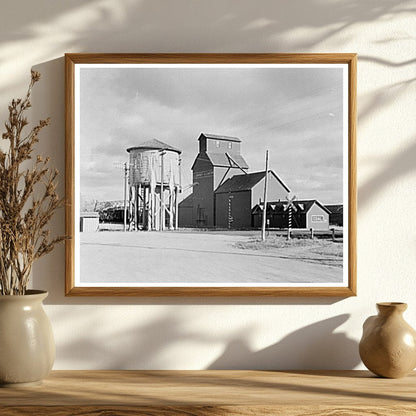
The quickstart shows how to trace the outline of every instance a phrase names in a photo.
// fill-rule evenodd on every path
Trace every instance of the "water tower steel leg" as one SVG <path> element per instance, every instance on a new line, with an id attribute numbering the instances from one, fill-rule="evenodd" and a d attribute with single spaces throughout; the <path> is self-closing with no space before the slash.
<path id="1" fill-rule="evenodd" d="M 133 230 L 134 226 L 134 186 L 131 186 L 130 189 L 130 212 L 129 229 L 130 231 Z"/>
<path id="2" fill-rule="evenodd" d="M 147 223 L 148 205 L 147 194 L 147 190 L 146 186 L 143 186 L 143 202 L 142 200 L 143 206 L 143 228 L 144 230 L 147 229 Z"/>
<path id="3" fill-rule="evenodd" d="M 175 218 L 175 230 L 179 229 L 178 228 L 178 187 L 175 187 L 174 195 L 175 201 L 175 214 L 174 212 Z"/>
<path id="4" fill-rule="evenodd" d="M 154 226 L 154 193 L 151 188 L 149 192 L 150 204 L 150 221 L 151 225 L 150 226 L 150 230 L 153 230 Z"/>
<path id="5" fill-rule="evenodd" d="M 163 192 L 162 194 L 161 192 L 161 208 L 162 212 L 161 219 L 161 225 L 160 229 L 162 232 L 165 228 L 166 222 L 166 204 L 165 197 L 166 191 L 164 187 Z"/>
<path id="6" fill-rule="evenodd" d="M 133 229 L 136 230 L 137 230 L 137 204 L 138 200 L 137 195 L 137 185 L 134 185 L 133 189 L 134 207 L 134 225 Z"/>
<path id="7" fill-rule="evenodd" d="M 151 188 L 149 188 L 148 191 L 149 210 L 148 215 L 148 230 L 151 231 L 153 226 L 153 193 Z"/>
<path id="8" fill-rule="evenodd" d="M 129 184 L 128 189 L 128 217 L 127 215 L 128 221 L 128 230 L 130 230 L 131 222 L 131 191 L 131 187 Z"/>
<path id="9" fill-rule="evenodd" d="M 158 212 L 158 206 L 157 193 L 155 188 L 153 195 L 153 223 L 152 228 L 153 230 L 157 230 L 158 218 L 157 216 Z"/>
<path id="10" fill-rule="evenodd" d="M 161 154 L 161 168 L 160 189 L 160 225 L 159 230 L 163 232 L 164 226 L 164 155 L 164 151 L 162 151 Z"/>
<path id="11" fill-rule="evenodd" d="M 159 187 L 159 192 L 156 188 L 155 193 L 155 213 L 154 230 L 159 231 L 160 229 L 160 222 L 161 210 L 160 189 Z"/>
<path id="12" fill-rule="evenodd" d="M 150 186 L 147 190 L 148 211 L 148 228 L 146 228 L 150 231 L 151 230 L 152 222 L 152 206 L 151 191 Z"/>
<path id="13" fill-rule="evenodd" d="M 142 212 L 143 212 L 142 205 L 142 187 L 140 183 L 139 182 L 138 189 L 138 193 L 137 197 L 138 205 L 137 203 L 138 216 L 137 229 L 141 229 L 139 227 L 139 225 L 143 225 Z"/>
<path id="14" fill-rule="evenodd" d="M 169 229 L 172 230 L 174 229 L 173 204 L 174 203 L 173 198 L 174 197 L 173 190 L 169 189 Z"/>
<path id="15" fill-rule="evenodd" d="M 126 231 L 127 221 L 127 186 L 128 174 L 127 163 L 124 163 L 124 170 L 125 172 L 124 177 L 123 196 L 124 201 L 123 202 L 123 229 L 124 233 Z"/>
<path id="16" fill-rule="evenodd" d="M 129 229 L 130 231 L 133 230 L 134 224 L 134 185 L 132 185 L 131 187 L 130 185 L 129 200 L 130 215 L 129 222 Z"/>

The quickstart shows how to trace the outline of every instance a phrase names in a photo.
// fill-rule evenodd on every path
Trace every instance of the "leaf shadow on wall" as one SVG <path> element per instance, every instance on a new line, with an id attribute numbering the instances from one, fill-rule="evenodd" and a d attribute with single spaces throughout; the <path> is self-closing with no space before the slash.
<path id="1" fill-rule="evenodd" d="M 357 188 L 358 196 L 358 206 L 364 208 L 372 201 L 376 198 L 378 194 L 392 182 L 397 181 L 415 170 L 416 150 L 416 140 L 410 140 L 410 145 L 399 150 L 395 155 L 391 155 L 385 160 L 380 163 L 381 166 L 373 176 Z M 378 89 L 372 92 L 366 104 L 359 107 L 358 118 L 357 122 L 359 126 L 366 123 L 370 123 L 372 117 L 375 113 L 383 110 L 396 102 L 405 94 L 409 94 L 409 88 L 414 90 L 414 85 L 416 81 L 416 77 L 411 77 Z M 358 55 L 358 61 L 359 65 L 363 65 L 367 62 L 374 65 L 385 66 L 389 71 L 399 68 L 407 67 L 412 68 L 416 61 L 416 59 L 409 59 L 405 61 L 399 62 L 388 59 L 372 56 Z M 409 125 L 409 133 L 411 137 L 415 133 L 414 128 L 416 125 L 414 122 L 413 129 Z M 380 137 L 379 142 L 390 140 L 393 138 L 387 137 Z M 392 39 L 384 39 L 379 42 L 392 42 Z M 409 110 L 405 107 L 403 113 Z"/>
<path id="2" fill-rule="evenodd" d="M 64 95 L 65 91 L 64 76 L 64 58 L 62 57 L 33 67 L 32 69 L 41 73 L 41 79 L 32 92 L 32 99 L 31 118 L 34 122 L 51 116 L 51 124 L 40 133 L 40 138 L 34 153 L 34 158 L 38 154 L 50 157 L 50 168 L 59 170 L 57 192 L 63 198 L 65 194 L 65 107 Z M 49 298 L 57 297 L 61 298 L 64 293 L 65 260 L 64 243 L 56 245 L 53 252 L 35 261 L 32 268 L 32 277 L 33 287 L 41 287 L 49 292 Z M 56 211 L 47 227 L 51 232 L 52 236 L 65 235 L 65 208 L 63 207 Z"/>
<path id="3" fill-rule="evenodd" d="M 64 365 L 68 363 L 82 369 L 112 369 L 117 370 L 152 369 L 169 367 L 173 353 L 169 353 L 179 345 L 194 342 L 211 344 L 214 338 L 200 331 L 188 329 L 181 324 L 181 320 L 171 313 L 167 313 L 157 317 L 148 319 L 142 324 L 142 316 L 137 314 L 136 323 L 125 328 L 122 323 L 109 320 L 104 328 L 99 316 L 90 313 L 90 319 L 86 321 L 79 318 L 76 312 L 70 316 L 64 312 L 58 312 L 56 318 L 60 323 L 60 328 L 67 321 L 66 329 L 72 327 L 72 335 L 70 342 L 65 342 L 64 337 L 59 337 L 57 345 L 57 359 Z M 75 320 L 79 320 L 81 327 L 76 328 L 71 325 Z"/>
<path id="4" fill-rule="evenodd" d="M 351 36 L 349 32 L 346 38 L 344 33 L 352 27 L 415 12 L 410 0 L 380 0 L 376 2 L 355 0 L 347 2 L 339 2 L 335 8 L 329 1 L 309 0 L 306 6 L 303 0 L 284 1 L 264 0 L 257 4 L 249 0 L 240 1 L 237 8 L 233 2 L 214 1 L 209 2 L 177 0 L 174 7 L 166 7 L 166 0 L 155 0 L 151 2 L 128 0 L 117 2 L 101 0 L 58 2 L 47 0 L 38 0 L 35 7 L 21 7 L 20 2 L 10 2 L 0 18 L 0 51 L 3 44 L 6 48 L 4 54 L 0 54 L 0 65 L 15 61 L 24 66 L 32 65 L 36 56 L 59 56 L 64 52 L 142 52 L 264 52 L 268 51 L 289 52 L 309 52 L 331 38 L 339 43 L 340 51 Z M 4 85 L 0 84 L 0 95 L 19 83 L 19 79 L 8 79 Z M 18 43 L 15 54 L 9 46 Z M 18 30 L 16 30 L 16 19 L 18 15 Z M 28 53 L 22 50 L 27 45 Z"/>
<path id="5" fill-rule="evenodd" d="M 229 337 L 216 335 L 196 329 L 189 329 L 180 318 L 168 313 L 140 324 L 140 315 L 135 326 L 128 329 L 118 326 L 114 329 L 109 321 L 107 329 L 90 321 L 80 323 L 81 327 L 71 329 L 72 336 L 70 342 L 65 343 L 64 338 L 60 336 L 57 348 L 57 357 L 62 366 L 69 362 L 76 363 L 77 368 L 126 369 L 146 369 L 171 367 L 171 355 L 178 355 L 178 360 L 175 365 L 181 365 L 181 360 L 186 360 L 186 365 L 191 367 L 202 358 L 197 355 L 204 354 L 203 362 L 216 354 L 212 352 L 212 346 L 207 351 L 206 346 L 218 344 L 225 345 L 224 352 L 203 368 L 214 370 L 230 369 L 285 370 L 316 370 L 353 368 L 359 364 L 358 343 L 343 332 L 334 332 L 349 319 L 350 314 L 343 314 L 311 324 L 293 332 L 274 344 L 257 351 L 249 347 L 250 334 L 255 329 L 247 327 L 239 330 L 239 334 Z M 56 318 L 61 322 L 59 326 L 69 328 L 73 325 L 74 315 L 69 316 L 62 310 Z M 188 350 L 186 358 L 178 352 L 184 349 Z M 192 344 L 198 344 L 199 348 L 191 348 Z"/>
<path id="6" fill-rule="evenodd" d="M 346 322 L 351 315 L 343 314 L 320 321 L 299 329 L 284 337 L 281 341 L 258 351 L 253 351 L 244 337 L 234 339 L 228 343 L 222 355 L 210 364 L 207 369 L 277 369 L 295 369 L 300 368 L 306 370 L 353 368 L 360 363 L 358 351 L 358 343 L 342 332 L 335 332 L 336 328 Z"/>
<path id="7" fill-rule="evenodd" d="M 361 206 L 365 206 L 390 183 L 398 180 L 416 169 L 415 163 L 416 159 L 416 139 L 414 143 L 398 152 L 387 160 L 383 165 L 383 168 L 381 169 L 367 181 L 358 188 L 358 198 Z"/>

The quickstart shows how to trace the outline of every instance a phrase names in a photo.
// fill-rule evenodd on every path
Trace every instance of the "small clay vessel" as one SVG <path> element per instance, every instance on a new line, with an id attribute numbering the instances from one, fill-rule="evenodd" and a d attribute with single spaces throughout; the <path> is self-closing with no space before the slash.
<path id="1" fill-rule="evenodd" d="M 359 351 L 361 359 L 367 368 L 374 373 L 379 376 L 390 378 L 400 378 L 405 376 L 411 372 L 416 366 L 416 331 L 403 319 L 403 313 L 407 308 L 407 304 L 403 303 L 377 303 L 378 315 L 369 317 L 363 324 L 363 335 L 359 345 Z"/>

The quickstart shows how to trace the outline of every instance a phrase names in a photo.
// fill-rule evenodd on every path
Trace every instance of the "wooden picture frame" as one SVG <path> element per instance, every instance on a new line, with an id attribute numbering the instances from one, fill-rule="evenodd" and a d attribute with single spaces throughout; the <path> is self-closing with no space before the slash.
<path id="1" fill-rule="evenodd" d="M 344 297 L 356 295 L 356 54 L 71 54 L 65 55 L 66 107 L 66 234 L 66 296 L 331 296 Z M 266 149 L 280 143 L 279 151 L 271 152 L 269 166 L 265 160 Z M 332 202 L 343 201 L 337 207 L 321 200 L 326 196 Z M 264 187 L 273 196 L 263 198 L 259 192 Z M 206 126 L 221 126 L 221 131 L 206 131 Z M 256 165 L 255 173 L 247 169 L 252 160 Z M 272 262 L 262 270 L 262 259 Z M 262 234 L 267 234 L 265 243 L 258 242 Z M 262 137 L 278 137 L 264 143 Z M 329 229 L 329 221 L 341 221 Z M 309 169 L 317 174 L 301 175 Z M 292 218 L 300 229 L 292 228 Z M 319 281 L 324 274 L 329 281 Z M 335 220 L 337 208 L 341 212 Z"/>

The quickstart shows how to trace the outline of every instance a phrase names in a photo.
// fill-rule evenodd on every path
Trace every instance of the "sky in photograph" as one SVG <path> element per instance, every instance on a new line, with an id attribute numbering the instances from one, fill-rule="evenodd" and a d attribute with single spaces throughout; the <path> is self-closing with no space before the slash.
<path id="1" fill-rule="evenodd" d="M 200 132 L 241 138 L 241 152 L 252 172 L 264 170 L 266 149 L 270 155 L 270 167 L 288 186 L 298 199 L 317 199 L 324 203 L 342 203 L 343 191 L 343 169 L 342 146 L 343 140 L 342 69 L 338 68 L 209 68 L 80 68 L 80 183 L 82 200 L 123 200 L 123 163 L 129 160 L 126 149 L 155 138 L 182 150 L 182 182 L 184 186 L 192 183 L 191 166 L 198 152 L 198 139 Z"/>

